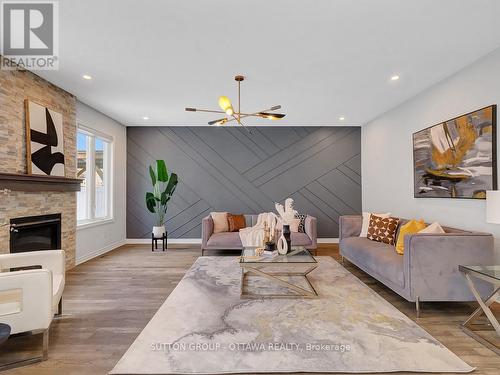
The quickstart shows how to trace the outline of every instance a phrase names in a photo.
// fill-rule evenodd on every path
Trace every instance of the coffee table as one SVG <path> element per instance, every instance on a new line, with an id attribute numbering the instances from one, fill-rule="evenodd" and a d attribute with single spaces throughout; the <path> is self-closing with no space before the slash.
<path id="1" fill-rule="evenodd" d="M 494 344 L 471 329 L 473 322 L 484 313 L 499 337 L 500 335 L 500 325 L 497 319 L 496 319 L 489 306 L 495 303 L 500 292 L 500 265 L 482 266 L 468 266 L 460 265 L 459 269 L 467 280 L 468 285 L 479 304 L 479 306 L 468 318 L 461 326 L 462 330 L 467 334 L 498 354 L 500 354 L 500 349 Z M 472 277 L 485 281 L 492 284 L 494 290 L 492 294 L 484 300 L 482 298 L 475 286 L 472 280 Z"/>
<path id="2" fill-rule="evenodd" d="M 316 260 L 306 248 L 302 247 L 292 247 L 291 251 L 287 255 L 259 256 L 256 255 L 256 247 L 248 247 L 243 249 L 239 264 L 241 268 L 241 283 L 240 292 L 241 298 L 317 298 L 318 294 L 308 278 L 308 274 L 314 270 L 318 265 Z M 252 292 L 250 283 L 252 278 L 260 278 L 259 282 L 255 283 Z M 270 286 L 280 287 L 279 291 L 268 291 L 270 284 L 274 284 Z M 264 282 L 269 280 L 271 283 Z"/>

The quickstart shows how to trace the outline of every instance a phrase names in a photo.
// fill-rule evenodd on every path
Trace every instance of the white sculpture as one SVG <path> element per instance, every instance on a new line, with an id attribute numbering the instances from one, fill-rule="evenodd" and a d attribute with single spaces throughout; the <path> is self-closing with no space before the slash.
<path id="1" fill-rule="evenodd" d="M 286 240 L 283 234 L 282 234 L 277 243 L 277 245 L 278 253 L 281 255 L 286 255 L 288 251 L 288 245 Z"/>
<path id="2" fill-rule="evenodd" d="M 293 207 L 294 200 L 292 198 L 288 198 L 285 200 L 285 204 L 284 208 L 280 203 L 275 203 L 275 206 L 276 210 L 280 216 L 283 223 L 284 224 L 291 224 L 293 219 L 297 216 L 297 212 Z"/>

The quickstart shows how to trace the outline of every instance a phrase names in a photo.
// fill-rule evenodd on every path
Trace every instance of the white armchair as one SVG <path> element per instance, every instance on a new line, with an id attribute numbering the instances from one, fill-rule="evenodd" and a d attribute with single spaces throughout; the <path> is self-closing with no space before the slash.
<path id="1" fill-rule="evenodd" d="M 11 334 L 30 332 L 34 334 L 43 333 L 43 355 L 23 362 L 25 364 L 47 359 L 48 351 L 48 331 L 54 315 L 62 313 L 62 295 L 65 283 L 65 254 L 63 250 L 49 250 L 43 251 L 26 252 L 0 255 L 0 322 L 7 324 L 11 327 Z M 40 266 L 42 268 L 12 271 L 12 268 Z"/>

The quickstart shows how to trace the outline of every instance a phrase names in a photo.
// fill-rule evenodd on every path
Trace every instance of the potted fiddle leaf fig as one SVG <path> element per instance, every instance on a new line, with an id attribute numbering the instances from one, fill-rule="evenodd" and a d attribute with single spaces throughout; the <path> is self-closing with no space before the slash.
<path id="1" fill-rule="evenodd" d="M 165 219 L 168 203 L 176 188 L 178 182 L 178 178 L 176 174 L 172 172 L 169 175 L 165 160 L 156 160 L 156 170 L 151 166 L 149 166 L 149 172 L 153 188 L 153 192 L 147 192 L 145 199 L 148 210 L 155 215 L 155 222 L 153 228 L 153 234 L 155 238 L 161 238 L 165 233 Z"/>

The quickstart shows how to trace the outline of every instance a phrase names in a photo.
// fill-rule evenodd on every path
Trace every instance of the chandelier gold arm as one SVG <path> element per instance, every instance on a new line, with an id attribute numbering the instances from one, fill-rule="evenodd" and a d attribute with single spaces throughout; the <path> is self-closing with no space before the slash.
<path id="1" fill-rule="evenodd" d="M 224 111 L 214 110 L 201 109 L 193 108 L 188 108 L 184 109 L 187 111 L 198 112 L 216 113 L 226 114 L 225 113 Z"/>
<path id="2" fill-rule="evenodd" d="M 252 131 L 243 124 L 238 117 L 236 117 L 233 113 L 234 120 L 236 120 L 238 124 L 244 128 L 249 134 L 252 134 Z M 231 121 L 233 120 L 229 120 L 227 122 Z"/>

